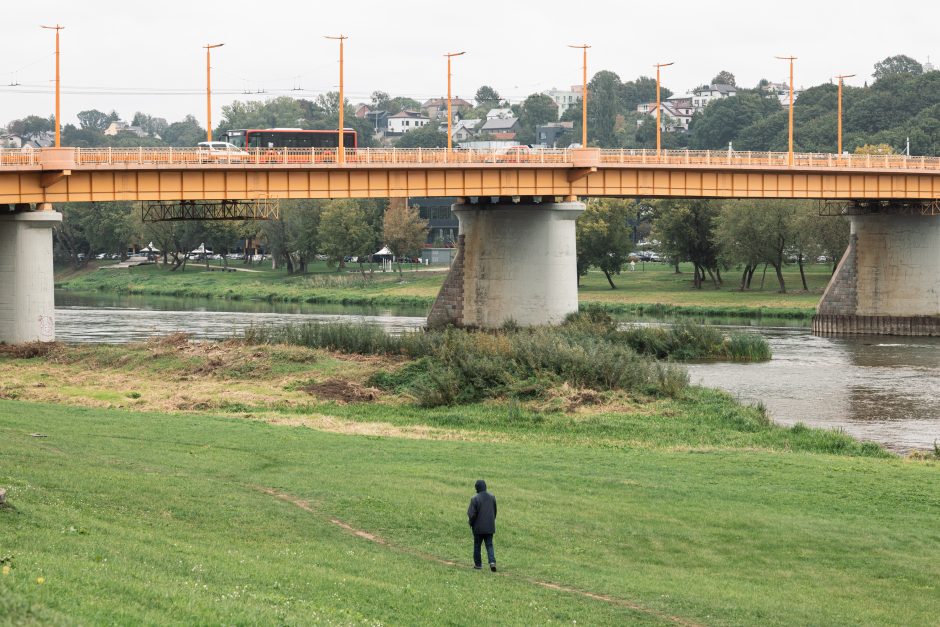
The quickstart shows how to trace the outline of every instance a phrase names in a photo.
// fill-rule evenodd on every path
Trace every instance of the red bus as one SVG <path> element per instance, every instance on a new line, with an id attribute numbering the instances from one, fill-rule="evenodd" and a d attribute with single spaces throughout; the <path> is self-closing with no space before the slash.
<path id="1" fill-rule="evenodd" d="M 226 141 L 242 149 L 261 148 L 336 148 L 338 141 L 338 130 L 305 130 L 297 128 L 270 128 L 268 129 L 241 129 L 227 131 L 224 135 Z M 343 131 L 344 148 L 357 148 L 357 134 L 355 130 L 348 128 Z"/>

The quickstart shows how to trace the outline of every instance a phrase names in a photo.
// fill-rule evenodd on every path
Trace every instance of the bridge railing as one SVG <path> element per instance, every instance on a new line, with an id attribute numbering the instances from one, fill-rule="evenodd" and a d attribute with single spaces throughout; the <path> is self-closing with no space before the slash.
<path id="1" fill-rule="evenodd" d="M 640 164 L 683 165 L 788 167 L 788 153 L 784 152 L 709 150 L 663 150 L 658 156 L 655 150 L 637 149 L 601 150 L 601 164 Z M 923 170 L 940 170 L 940 158 L 936 157 L 897 155 L 875 155 L 815 153 L 794 153 L 793 165 L 797 167 L 836 168 Z"/>
<path id="2" fill-rule="evenodd" d="M 22 166 L 39 165 L 39 159 L 40 151 L 33 149 L 22 149 L 0 148 L 0 166 Z"/>
<path id="3" fill-rule="evenodd" d="M 451 151 L 441 148 L 373 148 L 345 149 L 341 156 L 335 148 L 258 148 L 225 152 L 211 152 L 194 147 L 182 148 L 122 148 L 112 147 L 59 149 L 57 153 L 60 160 L 64 151 L 72 151 L 75 166 L 145 165 L 197 167 L 208 164 L 257 166 L 292 165 L 338 165 L 355 166 L 474 165 L 509 165 L 514 164 L 558 166 L 572 165 L 576 151 L 567 149 L 536 149 L 521 146 L 488 150 L 455 149 Z M 788 167 L 788 153 L 775 152 L 719 150 L 664 150 L 659 153 L 646 149 L 603 149 L 599 151 L 599 165 L 653 165 L 731 167 Z M 792 166 L 822 169 L 860 169 L 940 171 L 940 158 L 899 155 L 874 155 L 810 153 L 794 153 Z M 0 152 L 0 167 L 37 166 L 43 163 L 41 150 L 2 148 Z"/>

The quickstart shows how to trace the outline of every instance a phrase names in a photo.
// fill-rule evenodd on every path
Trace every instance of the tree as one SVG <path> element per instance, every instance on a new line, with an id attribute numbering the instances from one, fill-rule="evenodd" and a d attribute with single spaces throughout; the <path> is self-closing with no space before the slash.
<path id="1" fill-rule="evenodd" d="M 40 116 L 31 115 L 21 119 L 15 120 L 8 124 L 8 132 L 19 135 L 31 135 L 54 130 L 54 116 L 49 116 L 47 119 Z"/>
<path id="2" fill-rule="evenodd" d="M 653 224 L 653 237 L 662 243 L 663 249 L 676 264 L 682 261 L 691 261 L 694 267 L 693 286 L 697 289 L 701 289 L 706 272 L 710 275 L 715 286 L 721 281 L 718 262 L 719 250 L 715 233 L 719 208 L 718 202 L 703 200 L 676 200 L 658 202 L 655 207 L 656 213 Z"/>
<path id="3" fill-rule="evenodd" d="M 576 225 L 577 268 L 579 277 L 585 275 L 591 266 L 598 267 L 605 275 L 612 290 L 616 288 L 611 275 L 620 273 L 633 247 L 631 228 L 629 222 L 635 213 L 634 202 L 617 199 L 600 199 L 587 203 L 585 211 L 578 219 Z"/>
<path id="4" fill-rule="evenodd" d="M 391 199 L 384 216 L 383 226 L 384 242 L 398 261 L 399 276 L 402 276 L 401 257 L 417 256 L 426 240 L 428 222 L 420 218 L 418 207 L 409 207 L 405 199 Z"/>
<path id="5" fill-rule="evenodd" d="M 441 148 L 447 146 L 447 134 L 438 129 L 434 123 L 430 123 L 423 126 L 405 133 L 397 140 L 396 147 L 403 148 Z"/>
<path id="6" fill-rule="evenodd" d="M 77 115 L 81 129 L 85 130 L 102 131 L 106 129 L 109 124 L 109 115 L 96 109 L 80 111 Z"/>
<path id="7" fill-rule="evenodd" d="M 347 256 L 359 257 L 360 269 L 364 257 L 371 254 L 375 239 L 375 232 L 369 221 L 369 217 L 363 206 L 353 199 L 329 201 L 322 212 L 317 232 L 322 253 L 326 254 L 331 262 L 343 267 Z"/>
<path id="8" fill-rule="evenodd" d="M 477 90 L 474 98 L 479 106 L 497 107 L 502 98 L 495 89 L 487 85 L 483 85 Z"/>
<path id="9" fill-rule="evenodd" d="M 858 146 L 855 150 L 855 154 L 862 155 L 892 155 L 896 152 L 891 145 L 882 143 L 883 144 L 867 144 L 862 146 Z"/>
<path id="10" fill-rule="evenodd" d="M 724 84 L 729 85 L 736 86 L 736 80 L 734 74 L 726 70 L 722 70 L 712 79 L 711 84 Z"/>
<path id="11" fill-rule="evenodd" d="M 61 223 L 54 231 L 56 246 L 60 255 L 69 258 L 76 267 L 83 265 L 97 253 L 123 253 L 135 231 L 131 204 L 126 202 L 96 203 L 65 203 L 57 207 L 64 215 Z"/>
<path id="12" fill-rule="evenodd" d="M 521 130 L 516 139 L 522 144 L 531 144 L 535 142 L 537 126 L 557 121 L 557 105 L 549 96 L 542 94 L 531 94 L 520 106 L 519 117 Z"/>
<path id="13" fill-rule="evenodd" d="M 742 289 L 748 287 L 756 265 L 762 263 L 771 265 L 775 271 L 781 293 L 787 292 L 782 269 L 789 251 L 797 252 L 799 261 L 809 245 L 809 238 L 798 232 L 798 214 L 807 212 L 808 204 L 790 200 L 743 201 L 728 201 L 722 204 L 716 235 L 725 261 L 745 263 L 745 275 L 742 279 Z"/>
<path id="14" fill-rule="evenodd" d="M 623 85 L 618 75 L 612 71 L 602 70 L 594 75 L 588 86 L 588 99 L 587 110 L 589 139 L 593 139 L 593 143 L 601 147 L 616 147 L 616 139 L 615 128 L 618 115 L 623 113 Z"/>
<path id="15" fill-rule="evenodd" d="M 183 120 L 169 125 L 166 130 L 163 139 L 168 145 L 181 147 L 194 146 L 199 142 L 204 141 L 207 135 L 205 130 L 199 124 L 195 117 L 191 115 L 187 115 Z"/>
<path id="16" fill-rule="evenodd" d="M 878 62 L 874 66 L 873 76 L 877 82 L 889 76 L 903 74 L 918 75 L 923 74 L 923 66 L 913 58 L 905 55 L 895 55 L 884 59 Z"/>

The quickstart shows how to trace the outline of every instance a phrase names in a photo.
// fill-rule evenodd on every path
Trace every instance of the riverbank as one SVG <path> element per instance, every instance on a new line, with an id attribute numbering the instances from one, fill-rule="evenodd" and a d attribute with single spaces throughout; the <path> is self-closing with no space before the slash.
<path id="1" fill-rule="evenodd" d="M 143 622 L 232 623 L 250 616 L 257 622 L 472 624 L 482 594 L 488 611 L 506 625 L 556 622 L 590 624 L 931 624 L 940 564 L 935 522 L 940 512 L 937 462 L 894 456 L 835 432 L 774 426 L 758 408 L 741 406 L 724 393 L 694 387 L 672 396 L 558 385 L 550 397 L 501 399 L 423 409 L 407 394 L 368 385 L 407 366 L 403 356 L 348 354 L 281 344 L 193 343 L 176 336 L 128 346 L 55 346 L 0 355 L 5 374 L 0 390 L 0 480 L 10 504 L 0 512 L 3 539 L 0 611 L 15 622 Z M 463 514 L 473 481 L 483 475 L 500 500 L 496 576 L 469 569 L 469 539 Z"/>
<path id="2" fill-rule="evenodd" d="M 207 272 L 203 266 L 189 266 L 184 273 L 170 271 L 153 265 L 126 269 L 77 272 L 66 269 L 57 274 L 56 288 L 82 293 L 126 294 L 275 302 L 297 302 L 370 306 L 408 306 L 431 307 L 447 271 L 405 272 L 402 278 L 393 273 L 367 272 L 365 278 L 357 271 L 339 272 L 318 266 L 307 275 L 290 275 L 261 266 L 252 267 L 260 272 L 244 273 Z M 824 264 L 807 267 L 808 290 L 779 294 L 775 283 L 768 277 L 764 289 L 759 289 L 759 278 L 755 278 L 755 289 L 742 292 L 727 284 L 722 288 L 706 287 L 698 291 L 691 287 L 691 269 L 681 266 L 684 272 L 677 275 L 672 267 L 664 264 L 645 263 L 614 278 L 619 289 L 611 290 L 602 272 L 593 271 L 582 277 L 579 299 L 583 305 L 600 304 L 611 313 L 625 315 L 810 319 L 829 278 L 831 266 Z M 791 291 L 801 286 L 797 269 L 789 268 L 784 274 Z"/>

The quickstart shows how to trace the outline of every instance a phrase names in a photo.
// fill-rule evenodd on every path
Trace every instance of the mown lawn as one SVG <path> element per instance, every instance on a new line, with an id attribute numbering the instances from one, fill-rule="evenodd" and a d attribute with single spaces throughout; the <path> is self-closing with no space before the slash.
<path id="1" fill-rule="evenodd" d="M 446 271 L 405 272 L 403 281 L 396 274 L 375 272 L 362 279 L 358 272 L 337 272 L 321 263 L 313 266 L 311 274 L 290 276 L 283 270 L 272 271 L 267 264 L 253 267 L 256 272 L 206 272 L 202 265 L 190 264 L 184 272 L 169 272 L 156 266 L 79 273 L 63 268 L 57 276 L 57 286 L 75 292 L 98 292 L 208 298 L 372 305 L 392 304 L 430 306 L 439 290 Z M 788 267 L 783 274 L 789 291 L 782 295 L 771 268 L 761 290 L 759 272 L 754 276 L 753 289 L 743 292 L 736 290 L 740 278 L 738 270 L 729 270 L 724 275 L 725 283 L 719 290 L 708 284 L 701 290 L 692 289 L 691 268 L 687 263 L 680 266 L 682 273 L 676 274 L 670 265 L 659 263 L 644 263 L 613 278 L 618 289 L 612 290 L 602 272 L 593 270 L 580 280 L 579 298 L 582 303 L 599 303 L 625 311 L 657 313 L 650 305 L 687 308 L 689 313 L 740 314 L 759 310 L 766 315 L 810 316 L 830 278 L 831 264 L 807 266 L 808 291 L 803 291 L 797 267 Z"/>
<path id="2" fill-rule="evenodd" d="M 509 441 L 479 442 L 355 436 L 213 416 L 153 414 L 0 401 L 0 484 L 8 486 L 10 506 L 0 511 L 1 558 L 11 569 L 0 577 L 0 608 L 8 621 L 44 623 L 207 623 L 526 624 L 541 623 L 620 624 L 637 622 L 719 624 L 934 624 L 940 563 L 938 467 L 932 463 L 764 450 L 622 449 Z M 469 570 L 469 538 L 463 514 L 473 481 L 485 476 L 500 502 L 497 575 Z M 611 597 L 608 601 L 542 587 L 540 581 Z M 385 544 L 354 534 L 339 523 L 381 538 Z"/>

